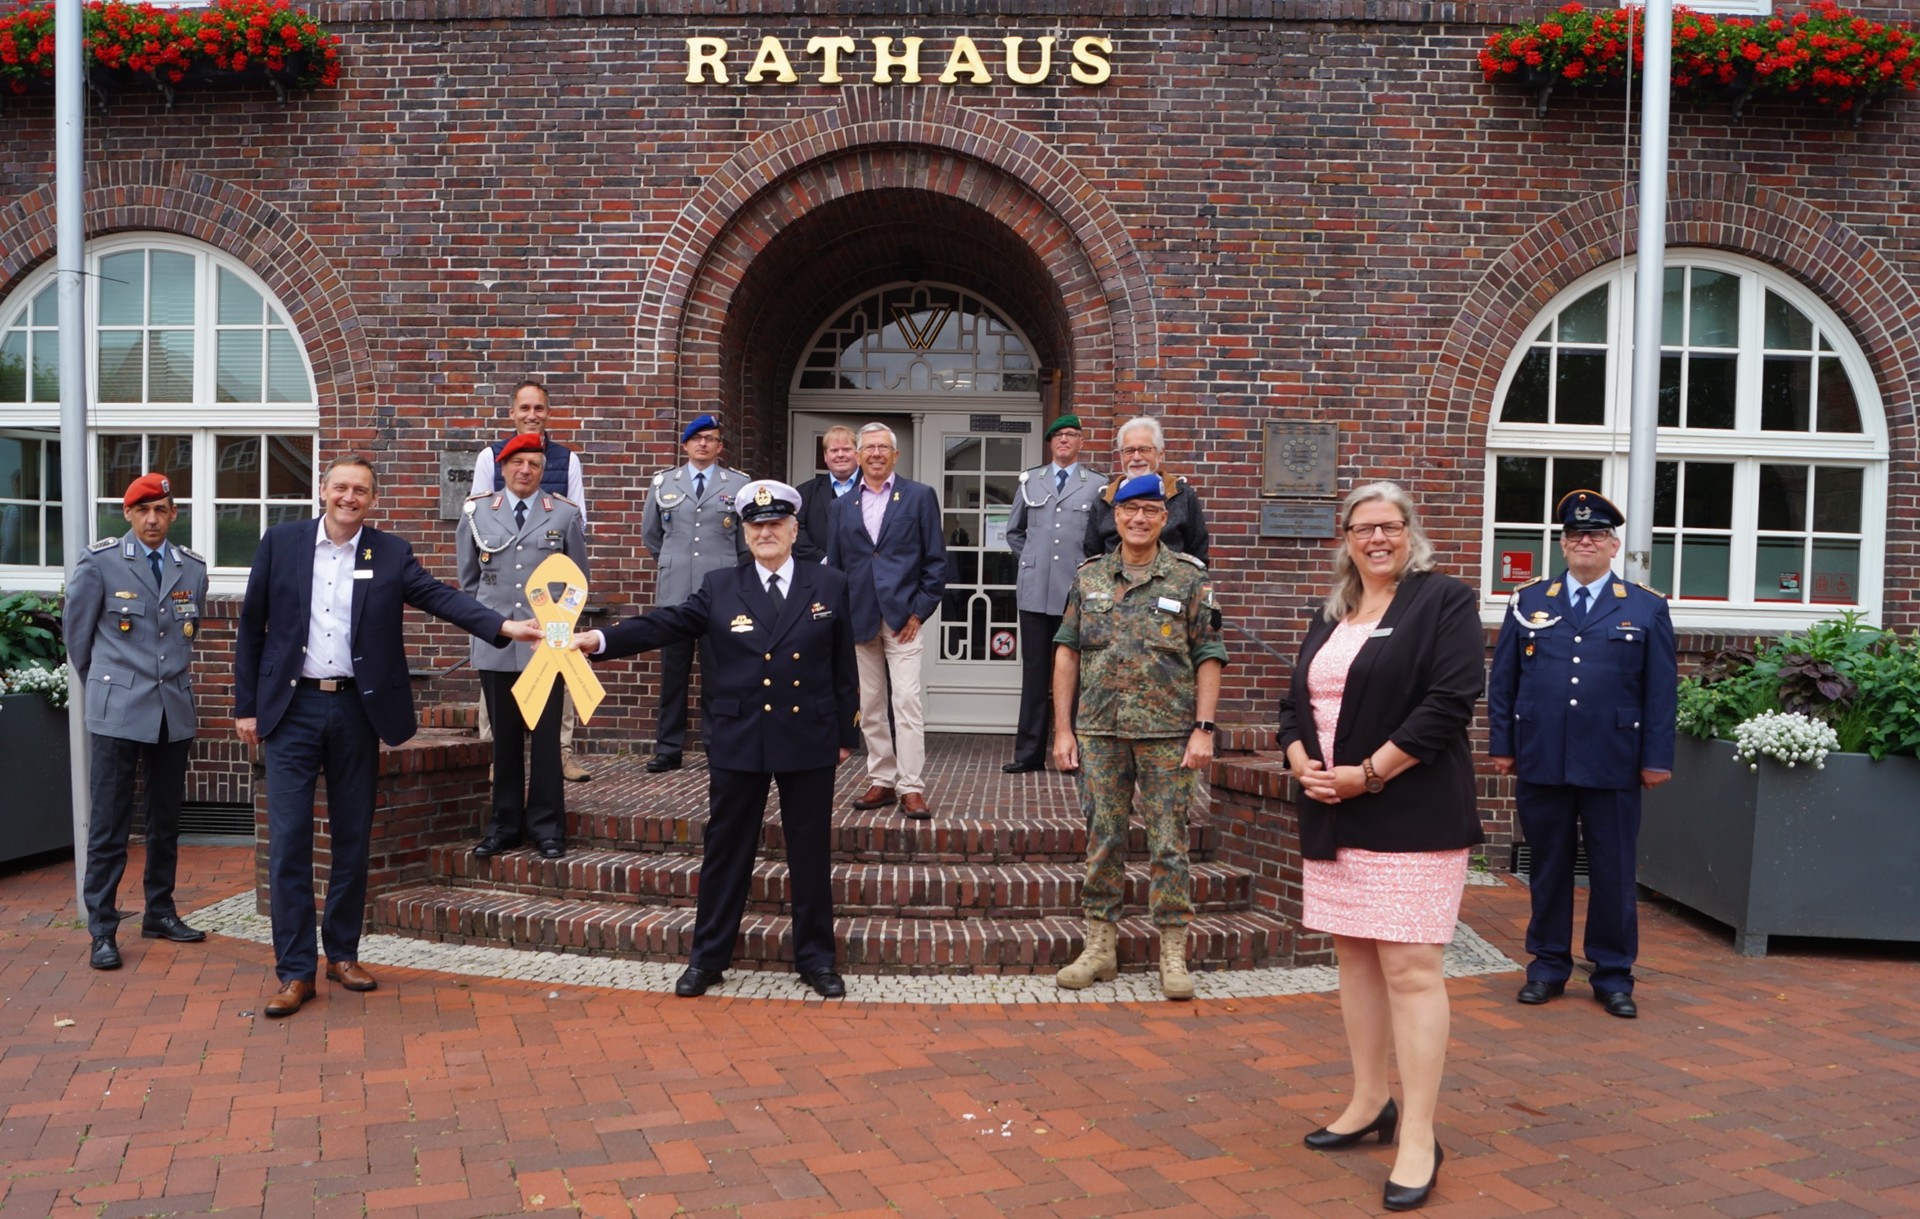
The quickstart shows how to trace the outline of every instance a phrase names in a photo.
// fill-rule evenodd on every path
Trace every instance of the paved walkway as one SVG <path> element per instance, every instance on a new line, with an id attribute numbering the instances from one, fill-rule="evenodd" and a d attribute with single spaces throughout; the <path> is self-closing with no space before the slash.
<path id="1" fill-rule="evenodd" d="M 1331 993 L 1081 1005 L 812 1003 L 661 994 L 386 968 L 373 995 L 332 991 L 286 1022 L 256 1018 L 272 979 L 266 946 L 226 935 L 192 947 L 124 937 L 125 970 L 88 971 L 69 867 L 0 876 L 0 1215 L 508 1215 L 556 1209 L 590 1215 L 1374 1215 L 1391 1153 L 1374 1148 L 1325 1157 L 1301 1149 L 1299 1137 L 1338 1111 L 1347 1077 L 1337 1006 Z M 1513 972 L 1454 979 L 1454 1049 L 1439 1121 L 1449 1157 L 1428 1215 L 1840 1216 L 1920 1214 L 1920 949 L 1798 943 L 1763 961 L 1734 956 L 1725 930 L 1655 905 L 1643 909 L 1642 1019 L 1614 1021 L 1582 996 L 1532 1010 L 1512 1004 Z M 191 846 L 182 853 L 181 904 L 197 910 L 247 888 L 250 850 Z M 1526 892 L 1506 882 L 1469 889 L 1462 918 L 1495 952 L 1519 958 Z"/>

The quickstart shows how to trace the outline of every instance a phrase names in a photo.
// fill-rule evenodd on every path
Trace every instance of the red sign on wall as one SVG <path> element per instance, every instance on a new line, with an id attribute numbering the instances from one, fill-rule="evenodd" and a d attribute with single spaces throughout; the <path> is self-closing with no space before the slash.
<path id="1" fill-rule="evenodd" d="M 1503 582 L 1523 582 L 1534 578 L 1534 555 L 1527 551 L 1505 551 L 1500 554 L 1501 578 Z"/>

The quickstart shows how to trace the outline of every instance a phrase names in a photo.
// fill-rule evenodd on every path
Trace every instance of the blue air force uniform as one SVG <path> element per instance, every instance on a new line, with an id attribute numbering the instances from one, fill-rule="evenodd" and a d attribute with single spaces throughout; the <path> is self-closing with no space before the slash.
<path id="1" fill-rule="evenodd" d="M 1668 772 L 1673 765 L 1677 676 L 1674 631 L 1664 596 L 1606 573 L 1584 617 L 1574 603 L 1577 585 L 1564 569 L 1556 579 L 1534 581 L 1515 590 L 1496 645 L 1488 693 L 1491 757 L 1513 757 L 1519 820 L 1532 854 L 1529 983 L 1564 984 L 1572 974 L 1573 871 L 1578 840 L 1586 845 L 1591 883 L 1584 951 L 1594 966 L 1591 982 L 1597 997 L 1631 993 L 1637 948 L 1636 851 L 1643 771 Z M 1620 522 L 1619 512 L 1593 492 L 1577 491 L 1562 500 L 1563 519 L 1584 504 L 1592 510 L 1580 527 L 1609 529 Z"/>

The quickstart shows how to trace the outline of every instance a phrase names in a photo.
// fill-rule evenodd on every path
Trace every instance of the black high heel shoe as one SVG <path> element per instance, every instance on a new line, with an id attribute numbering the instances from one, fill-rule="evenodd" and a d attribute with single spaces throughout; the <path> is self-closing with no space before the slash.
<path id="1" fill-rule="evenodd" d="M 1355 1145 L 1371 1134 L 1378 1133 L 1381 1145 L 1393 1142 L 1398 1122 L 1398 1112 L 1395 1100 L 1390 1097 L 1375 1119 L 1365 1127 L 1349 1133 L 1335 1133 L 1323 1127 L 1305 1136 L 1304 1143 L 1306 1147 L 1319 1151 L 1344 1149 Z"/>
<path id="2" fill-rule="evenodd" d="M 1443 1149 L 1436 1141 L 1434 1145 L 1435 1156 L 1433 1173 L 1423 1186 L 1407 1186 L 1397 1184 L 1389 1177 L 1385 1185 L 1383 1196 L 1383 1207 L 1390 1211 L 1407 1211 L 1420 1208 L 1426 1203 L 1437 1181 L 1439 1167 L 1445 1158 Z"/>

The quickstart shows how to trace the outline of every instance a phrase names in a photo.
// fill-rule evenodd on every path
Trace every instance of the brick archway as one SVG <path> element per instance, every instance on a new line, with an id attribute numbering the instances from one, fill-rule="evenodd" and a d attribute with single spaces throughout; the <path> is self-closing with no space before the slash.
<path id="1" fill-rule="evenodd" d="M 1685 175 L 1670 199 L 1666 238 L 1669 245 L 1726 250 L 1777 266 L 1818 294 L 1848 327 L 1872 368 L 1886 414 L 1892 449 L 1912 453 L 1920 398 L 1920 303 L 1903 274 L 1866 238 L 1801 200 L 1758 185 L 1739 175 Z M 1528 326 L 1560 291 L 1587 272 L 1636 252 L 1637 189 L 1617 188 L 1582 199 L 1523 235 L 1502 254 L 1463 303 L 1442 348 L 1428 406 L 1431 424 L 1471 437 L 1483 436 L 1490 419 L 1495 389 L 1509 357 Z"/>
<path id="2" fill-rule="evenodd" d="M 754 258 L 785 229 L 821 205 L 870 191 L 912 190 L 963 202 L 1018 238 L 1050 278 L 1069 326 L 1074 407 L 1100 414 L 1130 400 L 1140 377 L 1159 363 L 1150 281 L 1122 222 L 1071 164 L 1033 134 L 940 97 L 881 91 L 851 95 L 839 109 L 807 117 L 760 137 L 714 172 L 682 211 L 663 243 L 641 295 L 636 352 L 641 373 L 671 373 L 680 405 L 724 392 L 720 331 Z"/>
<path id="3" fill-rule="evenodd" d="M 306 345 L 313 372 L 323 434 L 352 439 L 356 433 L 344 425 L 374 398 L 373 362 L 346 284 L 325 253 L 285 213 L 243 187 L 151 162 L 96 163 L 87 193 L 85 212 L 89 238 L 121 232 L 151 231 L 195 238 L 246 265 L 272 290 Z M 50 182 L 22 196 L 0 212 L 0 295 L 10 291 L 26 273 L 54 254 L 56 243 L 55 192 Z"/>

